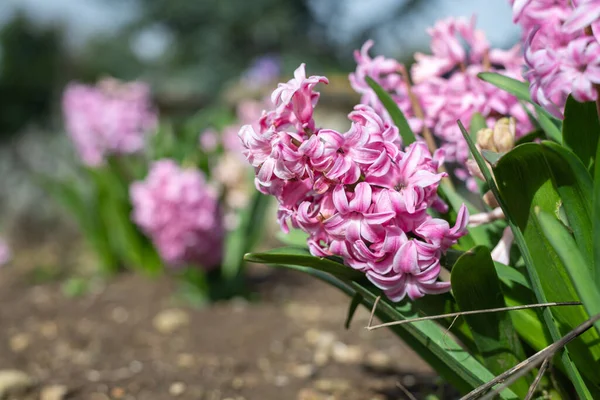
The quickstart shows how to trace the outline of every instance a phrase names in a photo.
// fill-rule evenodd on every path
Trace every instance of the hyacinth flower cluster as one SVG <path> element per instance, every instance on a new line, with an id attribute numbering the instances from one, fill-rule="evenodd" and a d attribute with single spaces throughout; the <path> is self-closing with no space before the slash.
<path id="1" fill-rule="evenodd" d="M 511 0 L 514 21 L 523 28 L 525 59 L 528 70 L 525 75 L 530 83 L 530 92 L 533 99 L 553 115 L 562 119 L 564 107 L 569 93 L 579 102 L 594 101 L 598 98 L 598 84 L 600 84 L 600 0 Z"/>
<path id="2" fill-rule="evenodd" d="M 373 45 L 373 41 L 367 41 L 360 51 L 355 51 L 356 71 L 349 76 L 352 87 L 362 96 L 361 103 L 369 105 L 388 122 L 389 118 L 382 104 L 364 78 L 370 77 L 392 96 L 409 121 L 412 129 L 421 134 L 431 133 L 444 151 L 446 162 L 456 163 L 455 176 L 466 181 L 468 189 L 475 191 L 477 186 L 464 167 L 469 157 L 468 147 L 456 123 L 458 119 L 468 126 L 474 114 L 479 113 L 485 118 L 490 128 L 498 118 L 510 115 L 518 121 L 517 136 L 521 136 L 532 129 L 527 113 L 515 97 L 478 78 L 477 74 L 484 72 L 496 72 L 520 80 L 523 61 L 519 45 L 508 50 L 492 49 L 482 30 L 476 30 L 474 19 L 448 18 L 437 22 L 428 32 L 431 37 L 431 54 L 415 53 L 415 62 L 410 70 L 395 60 L 381 56 L 371 57 L 369 51 Z"/>
<path id="3" fill-rule="evenodd" d="M 137 153 L 144 148 L 146 136 L 153 131 L 157 124 L 157 115 L 151 104 L 150 89 L 146 84 L 140 82 L 122 83 L 116 80 L 107 78 L 99 82 L 96 86 L 92 86 L 76 83 L 69 84 L 65 90 L 63 97 L 63 111 L 65 119 L 66 129 L 75 146 L 80 158 L 85 165 L 95 167 L 103 164 L 106 156 L 114 154 L 126 154 Z"/>
<path id="4" fill-rule="evenodd" d="M 132 183 L 130 187 L 130 195 L 133 208 L 132 219 L 152 241 L 163 260 L 173 267 L 192 265 L 199 265 L 208 270 L 218 266 L 221 261 L 224 232 L 217 192 L 208 185 L 202 171 L 182 168 L 171 159 L 162 159 L 153 163 L 145 180 Z"/>
<path id="5" fill-rule="evenodd" d="M 349 115 L 351 126 L 346 133 L 317 127 L 312 115 L 320 95 L 314 89 L 318 83 L 328 83 L 327 78 L 320 76 L 306 77 L 303 63 L 289 82 L 280 84 L 272 95 L 273 108 L 264 112 L 257 125 L 244 125 L 239 133 L 246 158 L 256 171 L 255 185 L 260 192 L 275 196 L 279 203 L 278 218 L 282 229 L 287 232 L 291 227 L 300 229 L 309 234 L 308 245 L 311 253 L 318 257 L 340 256 L 347 265 L 362 272 L 393 301 L 399 301 L 407 295 L 412 299 L 449 290 L 451 284 L 439 280 L 441 255 L 465 233 L 468 215 L 464 205 L 459 211 L 456 225 L 452 227 L 444 220 L 431 217 L 426 211 L 431 207 L 443 212 L 448 208 L 437 195 L 437 188 L 445 173 L 437 172 L 443 158 L 443 149 L 432 155 L 424 143 L 416 142 L 403 149 L 397 127 L 384 120 L 371 106 L 358 104 Z"/>

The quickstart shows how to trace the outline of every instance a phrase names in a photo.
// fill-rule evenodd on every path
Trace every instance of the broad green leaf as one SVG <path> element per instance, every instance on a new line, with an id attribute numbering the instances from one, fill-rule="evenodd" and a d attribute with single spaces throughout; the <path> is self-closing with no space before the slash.
<path id="1" fill-rule="evenodd" d="M 546 134 L 548 138 L 556 142 L 561 142 L 561 133 L 560 129 L 554 121 L 556 121 L 552 118 L 547 116 L 544 110 L 539 106 L 535 104 L 535 108 L 540 125 Z"/>
<path id="2" fill-rule="evenodd" d="M 148 240 L 137 228 L 131 219 L 131 206 L 128 195 L 127 182 L 120 174 L 125 173 L 117 170 L 117 166 L 109 164 L 107 166 L 88 170 L 97 187 L 98 193 L 98 211 L 103 228 L 107 231 L 113 250 L 128 267 L 141 270 L 155 276 L 161 269 L 161 265 L 151 264 L 146 264 L 144 256 Z"/>
<path id="3" fill-rule="evenodd" d="M 478 73 L 479 78 L 513 95 L 519 99 L 527 102 L 533 104 L 536 111 L 539 124 L 549 137 L 553 140 L 559 142 L 561 141 L 561 133 L 555 122 L 554 118 L 549 115 L 544 109 L 532 101 L 527 83 L 496 73 L 486 72 Z"/>
<path id="4" fill-rule="evenodd" d="M 593 207 L 592 211 L 593 231 L 593 237 L 595 241 L 593 256 L 593 262 L 594 268 L 593 275 L 596 286 L 600 288 L 600 246 L 598 243 L 600 240 L 600 140 L 597 147 L 593 188 Z"/>
<path id="5" fill-rule="evenodd" d="M 552 173 L 553 181 L 562 201 L 559 207 L 559 212 L 564 211 L 568 221 L 568 225 L 575 235 L 575 239 L 583 257 L 587 261 L 586 265 L 591 271 L 592 265 L 594 243 L 592 231 L 592 199 L 593 181 L 585 167 L 574 153 L 562 146 L 552 142 L 544 141 L 541 147 L 545 158 Z"/>
<path id="6" fill-rule="evenodd" d="M 356 292 L 352 298 L 348 311 L 345 323 L 344 325 L 345 329 L 349 329 L 350 327 L 351 322 L 358 307 L 363 301 L 363 296 Z"/>
<path id="7" fill-rule="evenodd" d="M 600 288 L 597 287 L 588 269 L 582 267 L 586 263 L 578 249 L 572 237 L 558 219 L 545 212 L 539 211 L 538 216 L 541 228 L 566 268 L 584 307 L 590 316 L 600 314 Z M 600 320 L 595 323 L 596 330 L 600 333 Z"/>
<path id="8" fill-rule="evenodd" d="M 378 84 L 371 77 L 367 76 L 366 80 L 370 87 L 375 92 L 379 99 L 386 109 L 395 125 L 398 129 L 401 137 L 403 146 L 407 146 L 416 141 L 415 136 L 406 118 L 396 103 L 388 93 Z"/>
<path id="9" fill-rule="evenodd" d="M 452 291 L 461 311 L 479 310 L 506 307 L 498 276 L 495 269 L 489 250 L 485 247 L 479 246 L 465 253 L 455 264 L 451 274 Z M 491 372 L 497 375 L 516 365 L 526 357 L 518 337 L 514 329 L 508 312 L 488 313 L 464 316 L 472 332 L 476 344 L 483 357 L 484 362 Z M 524 397 L 528 390 L 531 379 L 521 378 L 511 386 L 517 395 Z"/>
<path id="10" fill-rule="evenodd" d="M 543 296 L 538 298 L 538 302 L 567 301 L 575 301 L 579 299 L 577 293 L 570 280 L 565 267 L 546 239 L 541 230 L 534 211 L 536 207 L 550 213 L 555 213 L 562 201 L 553 180 L 553 176 L 539 144 L 524 144 L 510 152 L 502 158 L 494 169 L 501 197 L 506 204 L 505 215 L 509 215 L 522 233 L 526 245 L 525 250 L 520 246 L 523 257 L 527 253 L 534 270 L 528 269 L 532 283 L 537 279 Z M 600 354 L 600 337 L 596 332 L 588 331 L 567 346 L 571 357 L 583 375 L 596 382 L 598 372 L 592 368 Z M 587 319 L 584 309 L 558 307 L 550 310 L 558 324 L 560 334 L 563 335 Z M 551 333 L 556 329 L 553 322 L 549 327 Z"/>
<path id="11" fill-rule="evenodd" d="M 570 94 L 566 103 L 562 130 L 563 140 L 563 144 L 574 152 L 578 156 L 590 173 L 594 172 L 594 160 L 600 134 L 600 123 L 598 119 L 598 113 L 595 102 L 578 103 Z"/>
<path id="12" fill-rule="evenodd" d="M 551 344 L 551 340 L 547 335 L 542 322 L 541 321 L 541 314 L 532 309 L 525 309 L 521 310 L 511 311 L 509 314 L 516 330 L 523 341 L 537 351 L 541 350 Z M 511 296 L 505 296 L 505 302 L 508 307 L 525 305 L 523 302 L 515 301 Z M 532 302 L 527 303 L 532 305 Z"/>
<path id="13" fill-rule="evenodd" d="M 539 129 L 532 131 L 522 136 L 515 141 L 515 147 L 521 144 L 533 142 L 537 139 L 544 139 L 545 137 L 544 131 L 540 129 Z"/>
<path id="14" fill-rule="evenodd" d="M 545 135 L 545 134 L 540 125 L 540 124 L 535 115 L 531 109 L 531 105 L 527 102 L 522 100 L 518 100 L 521 106 L 527 115 L 529 120 L 531 123 L 534 129 L 540 131 L 542 137 L 546 136 Z"/>
<path id="15" fill-rule="evenodd" d="M 519 99 L 527 102 L 532 104 L 532 99 L 531 99 L 528 86 L 526 82 L 519 81 L 513 78 L 503 75 L 497 73 L 489 72 L 482 72 L 478 74 L 479 78 L 509 93 L 513 95 Z"/>
<path id="16" fill-rule="evenodd" d="M 244 256 L 245 261 L 267 264 L 272 264 L 293 265 L 309 267 L 325 272 L 342 279 L 353 280 L 359 280 L 364 278 L 364 274 L 340 263 L 332 259 L 312 256 L 307 248 L 289 247 L 283 247 L 270 250 L 266 252 L 258 253 L 249 253 Z"/>
<path id="17" fill-rule="evenodd" d="M 491 165 L 495 165 L 502 156 L 504 154 L 486 150 L 482 150 L 482 155 L 486 161 L 488 161 Z"/>
<path id="18" fill-rule="evenodd" d="M 260 239 L 263 232 L 265 218 L 270 202 L 270 198 L 255 190 L 251 204 L 241 213 L 239 226 L 233 232 L 229 232 L 225 245 L 225 253 L 222 268 L 222 273 L 225 279 L 231 279 L 240 274 L 243 267 L 244 255 L 252 250 L 256 244 Z"/>
<path id="19" fill-rule="evenodd" d="M 494 261 L 495 270 L 500 280 L 508 286 L 512 286 L 512 283 L 516 283 L 528 289 L 532 289 L 527 276 L 526 277 L 520 269 Z M 466 253 L 466 251 L 462 251 L 450 248 L 442 258 L 441 260 L 442 266 L 451 272 L 455 263 L 460 257 Z M 431 296 L 427 296 L 426 298 L 431 298 Z"/>
<path id="20" fill-rule="evenodd" d="M 545 158 L 533 160 L 528 159 L 526 165 L 521 165 L 519 154 L 523 149 L 536 144 L 524 144 L 507 153 L 499 162 L 494 171 L 499 186 L 497 186 L 484 160 L 459 120 L 459 126 L 477 163 L 503 211 L 514 235 L 515 241 L 525 262 L 532 287 L 538 302 L 561 301 L 576 300 L 576 294 L 572 286 L 564 285 L 564 280 L 568 279 L 563 265 L 556 265 L 557 257 L 551 252 L 549 244 L 543 242 L 543 236 L 535 222 L 534 208 L 540 201 L 556 208 L 558 195 L 553 189 L 548 174 Z M 587 385 L 573 361 L 578 359 L 578 364 L 583 365 L 584 375 L 594 375 L 589 369 L 594 358 L 587 349 L 587 343 L 595 339 L 589 330 L 586 337 L 580 337 L 561 352 L 561 360 L 580 398 L 587 399 L 593 398 Z M 542 311 L 544 321 L 553 341 L 558 341 L 568 330 L 582 322 L 583 314 L 571 313 L 558 309 L 554 314 L 548 307 Z M 557 319 L 561 329 L 554 323 L 554 316 L 561 316 Z M 542 275 L 544 279 L 543 285 L 541 279 Z M 591 390 L 598 391 L 597 387 Z M 574 349 L 572 355 L 570 349 Z"/>
<path id="21" fill-rule="evenodd" d="M 477 133 L 482 129 L 483 129 L 487 128 L 487 124 L 485 119 L 482 115 L 481 113 L 477 112 L 471 117 L 470 126 L 469 125 L 471 138 L 475 141 L 477 140 Z"/>
<path id="22" fill-rule="evenodd" d="M 530 283 L 527 277 L 518 269 L 514 267 L 510 266 L 494 261 L 494 264 L 496 272 L 501 281 L 506 282 L 512 282 L 517 283 L 521 285 L 526 288 L 531 289 Z"/>

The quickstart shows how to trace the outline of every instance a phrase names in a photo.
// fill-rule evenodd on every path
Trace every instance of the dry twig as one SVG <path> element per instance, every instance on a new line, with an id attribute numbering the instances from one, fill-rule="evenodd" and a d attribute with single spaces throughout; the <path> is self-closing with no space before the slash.
<path id="1" fill-rule="evenodd" d="M 545 358 L 537 374 L 535 379 L 531 385 L 526 396 L 524 400 L 531 400 L 544 374 L 549 366 L 550 360 L 550 358 Z"/>
<path id="2" fill-rule="evenodd" d="M 581 324 L 557 341 L 536 353 L 532 356 L 513 367 L 486 383 L 480 386 L 461 398 L 461 400 L 473 400 L 478 398 L 496 385 L 505 382 L 505 385 L 491 393 L 492 397 L 505 387 L 509 386 L 522 376 L 526 374 L 544 360 L 551 358 L 554 354 L 565 346 L 571 341 L 592 327 L 594 323 L 600 319 L 600 314 L 598 314 Z"/>
<path id="3" fill-rule="evenodd" d="M 574 301 L 566 302 L 554 302 L 533 304 L 517 306 L 468 311 L 458 312 L 438 315 L 421 317 L 397 321 L 389 322 L 373 326 L 372 323 L 373 316 L 380 297 L 378 297 L 374 302 L 370 320 L 367 329 L 370 330 L 416 322 L 461 316 L 488 313 L 521 310 L 526 309 L 547 307 L 568 306 L 576 306 L 581 305 L 581 302 Z"/>
<path id="4" fill-rule="evenodd" d="M 400 388 L 405 395 L 410 399 L 408 400 L 417 400 L 417 398 L 404 386 L 399 382 L 396 383 L 396 384 L 398 388 Z"/>

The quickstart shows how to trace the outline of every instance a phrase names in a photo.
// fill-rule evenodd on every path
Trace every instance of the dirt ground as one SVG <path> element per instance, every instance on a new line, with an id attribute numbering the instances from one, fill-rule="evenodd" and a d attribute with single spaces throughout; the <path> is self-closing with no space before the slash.
<path id="1" fill-rule="evenodd" d="M 299 273 L 254 266 L 251 285 L 259 300 L 250 302 L 240 299 L 200 309 L 188 307 L 173 297 L 175 283 L 169 278 L 151 279 L 126 273 L 108 281 L 90 281 L 86 292 L 76 297 L 65 295 L 64 276 L 40 279 L 38 270 L 26 270 L 15 264 L 0 270 L 0 398 L 53 400 L 70 399 L 108 400 L 113 399 L 142 400 L 177 399 L 223 400 L 386 400 L 411 398 L 398 385 L 404 386 L 417 399 L 425 399 L 427 394 L 436 393 L 442 398 L 453 398 L 455 393 L 439 384 L 439 379 L 423 361 L 389 332 L 380 330 L 370 332 L 365 329 L 368 317 L 366 309 L 357 313 L 350 330 L 346 331 L 343 326 L 349 300 L 334 289 Z"/>

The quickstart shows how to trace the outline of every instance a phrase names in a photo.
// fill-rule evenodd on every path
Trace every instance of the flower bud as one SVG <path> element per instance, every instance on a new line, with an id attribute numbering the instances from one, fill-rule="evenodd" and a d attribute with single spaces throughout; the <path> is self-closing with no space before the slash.
<path id="1" fill-rule="evenodd" d="M 476 177 L 485 182 L 485 178 L 483 174 L 476 161 L 472 159 L 467 159 L 466 164 L 467 168 L 471 176 Z"/>
<path id="2" fill-rule="evenodd" d="M 488 150 L 496 152 L 495 144 L 493 139 L 494 133 L 491 128 L 485 128 L 478 131 L 476 137 L 477 135 L 477 146 L 482 150 Z"/>
<path id="3" fill-rule="evenodd" d="M 494 127 L 493 132 L 493 142 L 495 146 L 497 152 L 504 153 L 510 151 L 514 146 L 516 128 L 515 119 L 511 117 L 512 118 L 502 118 L 497 121 Z"/>
<path id="4" fill-rule="evenodd" d="M 487 191 L 483 196 L 483 200 L 485 204 L 492 208 L 495 208 L 499 207 L 499 204 L 496 198 L 491 191 Z"/>

